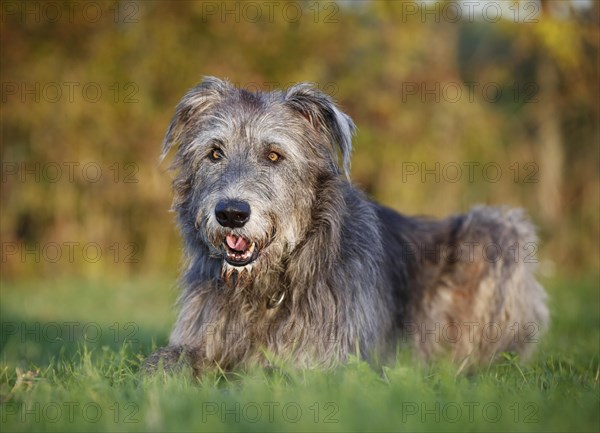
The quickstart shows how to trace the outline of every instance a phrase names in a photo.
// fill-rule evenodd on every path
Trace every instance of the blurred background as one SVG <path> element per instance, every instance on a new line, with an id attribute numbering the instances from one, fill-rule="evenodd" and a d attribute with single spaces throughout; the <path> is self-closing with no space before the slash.
<path id="1" fill-rule="evenodd" d="M 164 276 L 174 280 L 180 261 L 180 242 L 170 210 L 170 176 L 167 163 L 159 164 L 161 140 L 179 99 L 206 74 L 222 77 L 251 90 L 278 88 L 309 80 L 331 95 L 358 125 L 351 173 L 353 181 L 376 200 L 407 214 L 445 215 L 465 211 L 474 204 L 504 204 L 526 208 L 538 228 L 541 240 L 537 254 L 543 276 L 597 274 L 599 265 L 599 76 L 599 3 L 594 1 L 479 1 L 349 1 L 251 2 L 215 1 L 28 2 L 4 1 L 1 5 L 1 206 L 2 280 L 79 278 L 123 280 L 137 276 Z"/>

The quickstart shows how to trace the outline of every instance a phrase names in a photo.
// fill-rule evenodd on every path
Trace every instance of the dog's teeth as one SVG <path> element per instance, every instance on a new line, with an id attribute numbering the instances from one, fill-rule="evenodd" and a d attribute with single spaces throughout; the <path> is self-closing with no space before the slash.
<path id="1" fill-rule="evenodd" d="M 242 251 L 238 251 L 231 249 L 227 242 L 225 242 L 226 246 L 225 254 L 227 259 L 233 262 L 242 262 L 247 261 L 252 258 L 255 251 L 257 247 L 255 242 L 254 242 L 247 246 L 246 250 Z"/>

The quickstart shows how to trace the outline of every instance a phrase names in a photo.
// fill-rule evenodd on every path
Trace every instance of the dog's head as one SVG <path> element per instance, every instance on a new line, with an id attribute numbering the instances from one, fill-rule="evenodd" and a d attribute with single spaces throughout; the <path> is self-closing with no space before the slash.
<path id="1" fill-rule="evenodd" d="M 340 176 L 342 171 L 348 176 L 354 124 L 351 119 L 337 108 L 330 97 L 308 84 L 298 84 L 286 90 L 267 93 L 255 93 L 236 88 L 230 83 L 208 76 L 203 82 L 189 91 L 179 103 L 163 142 L 163 159 L 172 147 L 177 147 L 173 165 L 177 173 L 174 182 L 174 208 L 177 212 L 188 254 L 192 260 L 199 256 L 218 264 L 222 274 L 237 273 L 251 275 L 270 269 L 278 269 L 287 255 L 302 241 L 310 226 L 314 207 L 319 200 L 318 192 L 323 183 Z"/>

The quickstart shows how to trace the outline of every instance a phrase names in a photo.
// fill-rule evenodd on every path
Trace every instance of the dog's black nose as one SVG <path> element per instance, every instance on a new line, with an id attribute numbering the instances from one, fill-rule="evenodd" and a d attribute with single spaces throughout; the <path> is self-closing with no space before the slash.
<path id="1" fill-rule="evenodd" d="M 218 202 L 215 208 L 215 216 L 220 225 L 231 228 L 238 228 L 244 226 L 249 219 L 251 211 L 250 206 L 247 202 L 236 200 L 227 200 Z"/>

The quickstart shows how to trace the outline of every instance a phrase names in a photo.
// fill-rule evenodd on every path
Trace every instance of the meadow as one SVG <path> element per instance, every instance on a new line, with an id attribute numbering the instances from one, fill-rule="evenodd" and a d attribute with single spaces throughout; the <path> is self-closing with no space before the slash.
<path id="1" fill-rule="evenodd" d="M 0 388 L 0 416 L 2 431 L 426 431 L 598 431 L 600 422 L 598 382 L 600 372 L 598 358 L 600 341 L 598 275 L 577 278 L 544 281 L 550 294 L 552 324 L 531 361 L 524 363 L 508 352 L 497 363 L 467 374 L 457 372 L 457 367 L 442 361 L 428 365 L 416 363 L 406 351 L 399 352 L 395 363 L 379 369 L 355 358 L 335 371 L 296 370 L 283 364 L 269 370 L 258 369 L 227 374 L 212 370 L 198 380 L 183 372 L 174 376 L 145 377 L 138 372 L 142 359 L 156 347 L 165 344 L 175 316 L 176 287 L 170 278 L 150 278 L 127 282 L 56 280 L 2 284 L 2 326 Z"/>
<path id="2" fill-rule="evenodd" d="M 87 2 L 1 2 L 0 57 L 2 84 L 0 214 L 0 431 L 450 431 L 505 432 L 600 431 L 599 359 L 600 325 L 599 123 L 600 2 L 584 1 L 287 1 L 99 1 Z M 403 350 L 391 364 L 379 369 L 356 359 L 334 371 L 299 371 L 279 363 L 268 371 L 207 372 L 199 381 L 187 375 L 147 378 L 138 372 L 145 356 L 166 342 L 175 317 L 176 275 L 182 245 L 169 209 L 172 197 L 168 162 L 158 165 L 162 139 L 181 95 L 207 74 L 227 79 L 250 90 L 270 90 L 306 80 L 331 95 L 358 126 L 352 165 L 352 181 L 378 202 L 407 214 L 440 217 L 465 211 L 474 204 L 524 207 L 539 230 L 541 275 L 550 295 L 551 327 L 527 363 L 503 353 L 497 363 L 466 374 L 446 362 L 421 365 Z"/>

